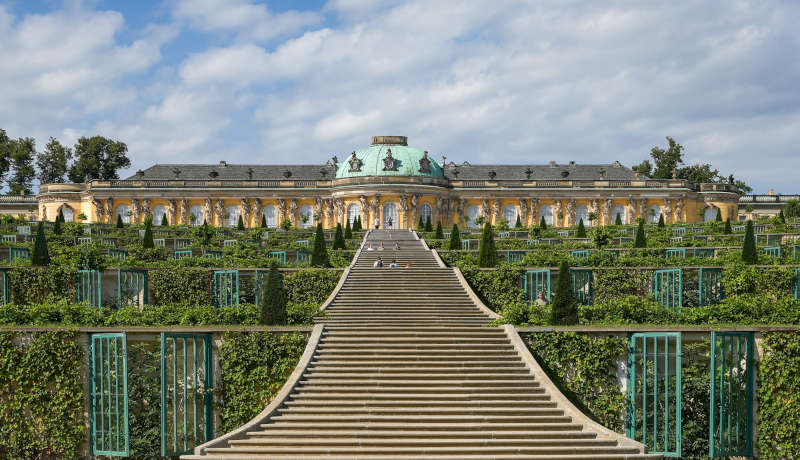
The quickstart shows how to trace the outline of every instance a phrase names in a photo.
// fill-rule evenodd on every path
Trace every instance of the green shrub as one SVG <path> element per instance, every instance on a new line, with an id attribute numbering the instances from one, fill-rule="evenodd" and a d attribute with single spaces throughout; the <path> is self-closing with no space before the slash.
<path id="1" fill-rule="evenodd" d="M 497 260 L 497 254 L 495 246 L 493 230 L 490 223 L 486 222 L 484 225 L 480 246 L 478 263 L 480 267 L 495 267 Z"/>
<path id="2" fill-rule="evenodd" d="M 659 215 L 658 228 L 665 228 L 665 224 L 663 214 L 661 214 Z"/>
<path id="3" fill-rule="evenodd" d="M 34 244 L 32 259 L 32 265 L 41 266 L 46 266 L 50 264 L 50 257 L 46 238 L 43 223 L 41 220 L 37 226 L 37 231 Z"/>
<path id="4" fill-rule="evenodd" d="M 210 290 L 210 277 L 208 272 L 205 268 L 182 267 L 176 267 L 167 269 L 157 269 L 149 271 L 149 286 L 151 298 L 154 305 L 212 305 Z"/>
<path id="5" fill-rule="evenodd" d="M 432 232 L 433 230 L 431 218 L 431 216 L 428 216 L 424 226 L 424 231 L 427 232 Z"/>
<path id="6" fill-rule="evenodd" d="M 315 267 L 326 267 L 330 266 L 329 257 L 321 223 L 317 223 L 313 249 L 311 259 L 311 265 Z"/>
<path id="7" fill-rule="evenodd" d="M 746 230 L 743 244 L 742 255 L 742 260 L 747 264 L 754 264 L 758 263 L 758 257 L 752 220 L 748 220 L 746 226 Z"/>
<path id="8" fill-rule="evenodd" d="M 539 226 L 541 230 L 546 230 L 547 228 L 547 227 L 544 215 L 542 215 L 540 219 L 540 221 Z"/>
<path id="9" fill-rule="evenodd" d="M 525 304 L 525 297 L 520 282 L 523 275 L 523 269 L 512 265 L 503 264 L 495 270 L 482 271 L 470 263 L 460 263 L 459 266 L 465 278 L 478 297 L 491 309 L 496 312 L 501 312 L 505 305 L 514 304 Z"/>
<path id="10" fill-rule="evenodd" d="M 353 238 L 352 237 L 352 231 L 349 218 L 347 219 L 346 220 L 346 225 L 344 231 L 344 238 L 348 240 Z"/>
<path id="11" fill-rule="evenodd" d="M 163 213 L 160 225 L 163 227 L 167 227 L 169 224 L 168 225 L 167 215 Z"/>
<path id="12" fill-rule="evenodd" d="M 342 227 L 340 223 L 337 223 L 335 233 L 332 249 L 336 250 L 337 249 L 345 249 L 345 241 L 344 236 L 342 231 Z"/>
<path id="13" fill-rule="evenodd" d="M 579 323 L 585 324 L 674 324 L 679 322 L 679 315 L 650 299 L 632 295 L 622 297 L 616 297 L 603 302 L 596 302 L 592 305 L 578 307 Z"/>
<path id="14" fill-rule="evenodd" d="M 585 227 L 583 221 L 583 219 L 581 218 L 578 225 L 576 234 L 576 238 L 586 238 L 586 232 Z"/>
<path id="15" fill-rule="evenodd" d="M 621 214 L 617 213 L 619 214 L 616 214 L 615 223 L 616 226 L 620 226 L 622 225 Z"/>
<path id="16" fill-rule="evenodd" d="M 144 236 L 142 242 L 142 247 L 145 249 L 151 249 L 155 247 L 153 239 L 152 226 L 152 219 L 149 215 L 145 220 L 145 231 Z"/>
<path id="17" fill-rule="evenodd" d="M 124 228 L 124 224 L 123 223 L 121 214 L 117 214 L 116 224 L 116 228 L 120 229 Z M 62 217 L 63 219 L 63 214 Z"/>
<path id="18" fill-rule="evenodd" d="M 263 297 L 261 300 L 261 324 L 269 325 L 280 324 L 285 324 L 286 320 L 286 300 L 283 282 L 283 276 L 279 271 L 277 262 L 272 261 L 265 286 L 263 290 Z"/>
<path id="19" fill-rule="evenodd" d="M 438 221 L 437 224 L 435 232 L 435 238 L 438 239 L 443 239 L 444 237 L 441 221 Z"/>
<path id="20" fill-rule="evenodd" d="M 800 334 L 796 331 L 791 332 L 768 332 L 763 335 L 763 352 L 759 370 L 758 399 L 758 447 L 761 458 L 794 458 L 800 450 L 800 400 L 797 396 L 800 392 L 800 373 L 795 371 L 800 368 Z"/>
<path id="21" fill-rule="evenodd" d="M 45 268 L 31 267 L 15 267 L 9 271 L 9 281 L 12 301 L 18 305 L 25 305 L 44 302 L 56 302 L 65 299 L 75 299 L 74 279 L 75 270 L 69 267 L 53 265 Z"/>
<path id="22" fill-rule="evenodd" d="M 570 277 L 570 270 L 569 263 L 565 260 L 560 265 L 558 278 L 556 283 L 555 296 L 551 306 L 551 312 L 552 324 L 557 325 L 570 325 L 577 324 L 578 320 L 577 302 L 574 297 Z"/>
<path id="23" fill-rule="evenodd" d="M 633 248 L 647 248 L 647 242 L 644 227 L 644 221 L 640 218 L 638 225 L 635 238 L 634 244 Z"/>
<path id="24" fill-rule="evenodd" d="M 304 269 L 287 274 L 284 278 L 285 295 L 288 302 L 303 303 L 312 303 L 319 307 L 329 296 L 339 281 L 342 272 L 331 270 L 320 270 Z"/>
<path id="25" fill-rule="evenodd" d="M 449 245 L 449 250 L 461 250 L 461 242 L 459 230 L 457 224 L 454 224 L 451 230 Z"/>
<path id="26" fill-rule="evenodd" d="M 732 232 L 730 217 L 728 217 L 725 222 L 724 228 L 723 230 L 723 234 L 731 234 Z"/>

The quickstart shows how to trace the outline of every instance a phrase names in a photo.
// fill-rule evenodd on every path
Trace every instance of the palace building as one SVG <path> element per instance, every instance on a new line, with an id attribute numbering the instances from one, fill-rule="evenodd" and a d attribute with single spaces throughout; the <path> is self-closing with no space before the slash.
<path id="1" fill-rule="evenodd" d="M 724 218 L 737 219 L 739 194 L 732 184 L 696 184 L 677 179 L 659 180 L 643 177 L 619 163 L 586 165 L 573 163 L 560 164 L 553 161 L 543 165 L 473 165 L 466 162 L 440 164 L 426 151 L 409 146 L 404 136 L 374 136 L 370 146 L 353 151 L 347 158 L 334 158 L 321 165 L 238 165 L 222 161 L 218 164 L 157 164 L 124 180 L 95 180 L 80 184 L 43 184 L 36 198 L 38 218 L 53 220 L 61 210 L 68 222 L 85 216 L 84 222 L 115 222 L 118 214 L 126 222 L 142 223 L 146 215 L 152 215 L 154 224 L 159 225 L 165 215 L 170 225 L 200 225 L 206 222 L 215 226 L 235 226 L 240 215 L 248 227 L 259 226 L 263 215 L 268 227 L 276 227 L 286 218 L 299 227 L 313 227 L 320 219 L 326 229 L 361 215 L 365 228 L 378 218 L 384 228 L 415 228 L 420 217 L 448 226 L 475 227 L 480 217 L 495 224 L 504 218 L 512 227 L 518 218 L 524 226 L 538 223 L 542 216 L 550 226 L 570 226 L 582 219 L 586 225 L 613 224 L 618 214 L 623 223 L 632 223 L 640 216 L 655 223 L 662 214 L 667 222 L 696 222 L 714 219 L 718 210 Z"/>

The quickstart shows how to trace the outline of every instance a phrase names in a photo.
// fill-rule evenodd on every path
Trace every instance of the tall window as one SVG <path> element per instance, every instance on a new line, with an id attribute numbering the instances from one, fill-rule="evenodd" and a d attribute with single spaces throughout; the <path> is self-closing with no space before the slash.
<path id="1" fill-rule="evenodd" d="M 653 205 L 649 207 L 647 214 L 648 214 L 647 218 L 649 223 L 657 223 L 661 215 L 662 211 L 661 207 L 657 205 Z"/>
<path id="2" fill-rule="evenodd" d="M 553 214 L 552 207 L 549 205 L 540 206 L 538 220 L 541 221 L 541 218 L 544 217 L 546 225 L 551 226 L 553 225 Z"/>
<path id="3" fill-rule="evenodd" d="M 153 218 L 153 225 L 160 226 L 162 222 L 164 216 L 166 215 L 167 211 L 166 207 L 163 205 L 158 205 L 153 208 L 152 212 Z"/>
<path id="4" fill-rule="evenodd" d="M 626 223 L 626 211 L 624 206 L 620 205 L 614 205 L 612 212 L 612 219 L 611 223 L 613 224 L 617 221 L 617 216 L 619 216 L 621 222 L 624 224 Z"/>
<path id="5" fill-rule="evenodd" d="M 383 228 L 390 229 L 394 229 L 398 228 L 398 224 L 397 207 L 394 203 L 386 203 L 383 207 Z"/>
<path id="6" fill-rule="evenodd" d="M 590 225 L 588 217 L 589 211 L 588 206 L 584 205 L 579 205 L 576 209 L 576 220 L 575 224 L 583 220 L 584 225 Z"/>
<path id="7" fill-rule="evenodd" d="M 427 203 L 423 203 L 420 208 L 420 216 L 421 214 L 423 224 L 427 223 L 428 219 L 431 219 L 432 224 L 433 222 L 432 211 L 432 207 Z"/>
<path id="8" fill-rule="evenodd" d="M 299 228 L 311 228 L 315 225 L 313 211 L 310 205 L 307 204 L 300 207 L 299 216 Z"/>
<path id="9" fill-rule="evenodd" d="M 517 217 L 517 212 L 516 207 L 510 205 L 503 208 L 503 218 L 509 226 L 515 226 Z"/>
<path id="10" fill-rule="evenodd" d="M 276 208 L 272 205 L 268 205 L 263 208 L 263 213 L 265 220 L 266 226 L 269 228 L 273 228 L 277 227 L 277 217 Z"/>
<path id="11" fill-rule="evenodd" d="M 715 220 L 718 212 L 719 212 L 719 208 L 712 206 L 708 206 L 710 207 L 707 207 L 704 213 L 704 222 L 708 222 L 713 221 Z"/>
<path id="12" fill-rule="evenodd" d="M 226 208 L 225 214 L 226 212 L 225 226 L 231 228 L 237 226 L 239 217 L 242 214 L 241 209 L 238 205 L 231 205 Z"/>
<path id="13" fill-rule="evenodd" d="M 352 227 L 354 219 L 359 216 L 361 212 L 360 206 L 357 204 L 352 204 L 348 206 L 347 214 L 348 212 L 348 220 L 351 226 Z"/>
<path id="14" fill-rule="evenodd" d="M 476 221 L 480 215 L 480 209 L 478 205 L 473 205 L 466 208 L 465 218 L 467 226 L 471 228 L 478 228 Z"/>
<path id="15" fill-rule="evenodd" d="M 199 226 L 204 224 L 205 220 L 205 211 L 202 205 L 192 205 L 189 211 L 189 225 Z"/>
<path id="16" fill-rule="evenodd" d="M 131 223 L 131 211 L 128 205 L 123 204 L 116 207 L 114 222 L 117 222 L 117 217 L 115 216 L 120 216 L 123 223 Z M 64 213 L 65 221 L 71 221 L 71 219 L 67 220 L 66 216 L 66 212 Z M 70 215 L 72 212 L 70 209 Z M 66 208 L 63 209 L 66 211 Z"/>

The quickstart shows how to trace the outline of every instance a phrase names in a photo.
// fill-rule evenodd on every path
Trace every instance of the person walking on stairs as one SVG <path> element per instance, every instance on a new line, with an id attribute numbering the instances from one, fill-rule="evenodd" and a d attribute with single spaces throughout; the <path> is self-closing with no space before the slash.
<path id="1" fill-rule="evenodd" d="M 383 268 L 384 266 L 384 264 L 381 258 L 379 256 L 373 265 L 374 268 Z"/>
<path id="2" fill-rule="evenodd" d="M 377 216 L 374 220 L 374 227 L 376 230 L 379 229 L 380 223 L 379 217 L 378 219 Z"/>

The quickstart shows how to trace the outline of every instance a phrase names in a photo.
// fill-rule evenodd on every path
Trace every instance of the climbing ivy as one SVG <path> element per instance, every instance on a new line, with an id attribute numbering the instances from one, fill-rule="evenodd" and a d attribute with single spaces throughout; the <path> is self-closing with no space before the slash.
<path id="1" fill-rule="evenodd" d="M 152 302 L 156 305 L 166 305 L 178 303 L 186 305 L 211 305 L 212 301 L 210 290 L 210 276 L 208 270 L 197 268 L 182 268 L 177 268 L 150 270 L 149 275 L 149 284 Z"/>
<path id="2" fill-rule="evenodd" d="M 46 301 L 57 301 L 63 299 L 74 299 L 74 282 L 75 270 L 65 266 L 52 266 L 47 268 L 33 267 L 16 267 L 9 271 L 10 290 L 13 301 L 18 304 L 24 305 Z"/>
<path id="3" fill-rule="evenodd" d="M 128 345 L 128 390 L 129 412 L 130 455 L 128 458 L 145 460 L 146 459 L 161 458 L 160 417 L 160 344 L 156 342 L 139 342 Z"/>
<path id="4" fill-rule="evenodd" d="M 796 332 L 773 332 L 763 334 L 763 352 L 760 367 L 758 389 L 758 415 L 759 425 L 758 434 L 759 450 L 762 458 L 795 458 L 800 449 L 800 386 L 800 335 Z"/>
<path id="5" fill-rule="evenodd" d="M 276 395 L 296 366 L 307 342 L 307 335 L 299 333 L 276 334 L 265 330 L 265 332 L 226 332 L 220 350 L 221 380 L 217 386 L 219 404 L 218 411 L 222 423 L 217 432 L 228 432 L 247 422 L 264 409 Z"/>
<path id="6" fill-rule="evenodd" d="M 75 332 L 55 331 L 39 333 L 0 332 L 0 458 L 21 459 L 48 458 L 71 459 L 79 458 L 80 445 L 86 440 L 84 405 L 84 389 L 82 383 L 84 356 Z"/>

